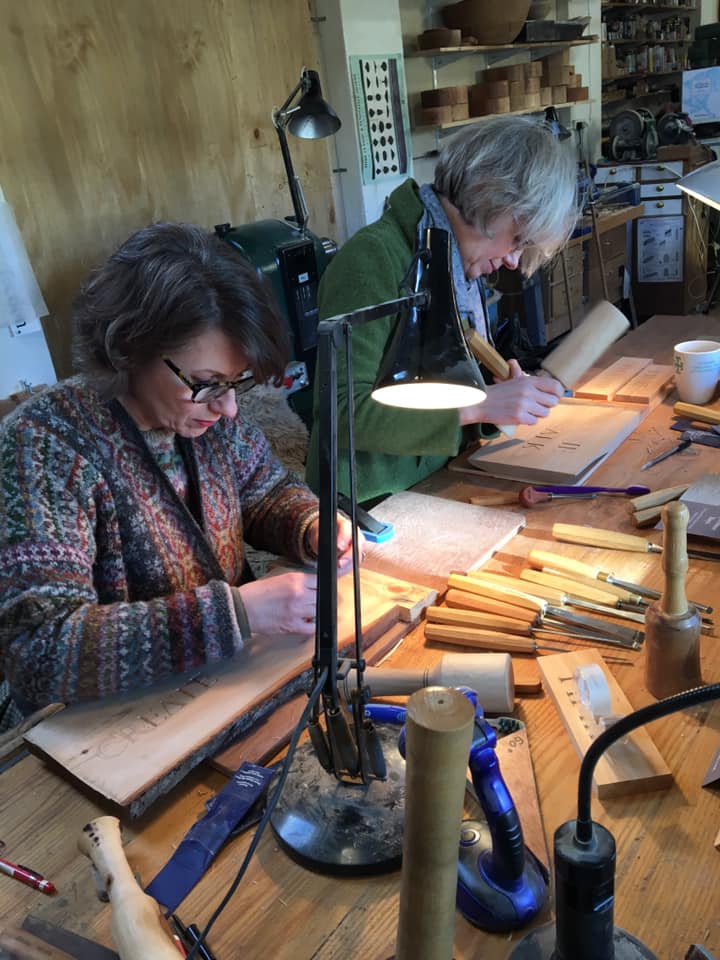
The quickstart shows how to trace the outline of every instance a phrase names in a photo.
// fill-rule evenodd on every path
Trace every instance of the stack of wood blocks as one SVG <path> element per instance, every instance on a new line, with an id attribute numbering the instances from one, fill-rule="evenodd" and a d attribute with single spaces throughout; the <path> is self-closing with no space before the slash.
<path id="1" fill-rule="evenodd" d="M 418 113 L 417 120 L 419 125 L 436 125 L 468 119 L 469 115 L 468 87 L 461 85 L 446 87 L 421 91 L 421 105 Z"/>
<path id="2" fill-rule="evenodd" d="M 492 68 L 484 71 L 483 82 L 469 87 L 469 108 L 471 116 L 478 116 L 539 108 L 552 103 L 550 91 L 541 92 L 542 60 L 502 67 Z"/>
<path id="3" fill-rule="evenodd" d="M 570 50 L 567 48 L 543 59 L 542 88 L 551 90 L 551 103 L 566 103 L 589 99 L 589 88 L 582 85 L 582 75 L 576 72 L 574 67 L 570 62 Z"/>

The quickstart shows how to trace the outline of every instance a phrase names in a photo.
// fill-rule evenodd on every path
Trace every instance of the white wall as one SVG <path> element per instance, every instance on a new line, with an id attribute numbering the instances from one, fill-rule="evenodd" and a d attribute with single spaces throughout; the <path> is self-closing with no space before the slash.
<path id="1" fill-rule="evenodd" d="M 353 102 L 348 57 L 355 55 L 402 55 L 403 49 L 398 0 L 314 0 L 314 14 L 319 18 L 318 27 L 321 54 L 324 66 L 322 77 L 324 96 L 333 107 L 342 121 L 342 128 L 333 138 L 330 147 L 334 172 L 332 185 L 338 219 L 338 227 L 335 239 L 342 242 L 364 225 L 377 219 L 382 212 L 385 198 L 404 177 L 396 180 L 384 179 L 374 184 L 362 184 L 361 162 Z"/>

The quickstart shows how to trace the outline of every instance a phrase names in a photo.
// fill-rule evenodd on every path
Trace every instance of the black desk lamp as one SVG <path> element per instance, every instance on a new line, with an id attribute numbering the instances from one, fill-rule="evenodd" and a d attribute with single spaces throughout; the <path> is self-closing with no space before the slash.
<path id="1" fill-rule="evenodd" d="M 482 401 L 486 396 L 480 371 L 464 340 L 450 274 L 450 237 L 446 231 L 428 227 L 409 272 L 409 291 L 399 298 L 322 321 L 318 326 L 319 428 L 319 539 L 317 616 L 313 687 L 327 670 L 320 703 L 309 723 L 310 742 L 297 751 L 283 792 L 270 822 L 285 850 L 307 867 L 333 873 L 373 873 L 398 867 L 401 859 L 404 804 L 404 763 L 397 749 L 398 728 L 374 727 L 362 714 L 369 693 L 363 682 L 357 540 L 353 539 L 353 570 L 355 594 L 355 651 L 349 669 L 356 670 L 356 682 L 351 699 L 352 724 L 338 695 L 336 518 L 337 514 L 337 351 L 344 342 L 347 361 L 349 477 L 350 498 L 354 515 L 356 499 L 352 421 L 352 327 L 400 311 L 396 331 L 375 384 L 373 397 L 382 403 L 422 409 L 454 408 Z"/>
<path id="2" fill-rule="evenodd" d="M 609 830 L 591 819 L 591 793 L 594 768 L 601 755 L 616 741 L 642 725 L 664 716 L 720 697 L 720 683 L 692 689 L 649 705 L 621 718 L 593 741 L 582 760 L 578 786 L 578 815 L 576 821 L 568 821 L 555 831 L 554 842 L 556 921 L 530 931 L 509 954 L 508 960 L 656 960 L 655 955 L 639 940 L 613 923 L 614 909 L 615 842 Z"/>
<path id="3" fill-rule="evenodd" d="M 341 127 L 341 122 L 332 107 L 323 99 L 319 77 L 316 71 L 303 68 L 299 81 L 281 107 L 273 110 L 272 119 L 278 137 L 292 199 L 294 214 L 294 222 L 303 234 L 308 220 L 308 212 L 300 181 L 294 170 L 285 131 L 289 129 L 292 134 L 302 139 L 320 139 L 334 134 Z M 295 105 L 291 106 L 299 94 L 300 98 Z"/>
<path id="4" fill-rule="evenodd" d="M 287 373 L 294 388 L 307 387 L 292 398 L 291 404 L 308 423 L 312 413 L 312 395 L 307 386 L 314 376 L 318 323 L 317 291 L 320 278 L 337 248 L 334 240 L 316 235 L 307 228 L 308 213 L 300 181 L 294 170 L 286 135 L 286 130 L 303 139 L 320 139 L 334 134 L 342 125 L 333 108 L 323 99 L 318 72 L 303 69 L 299 80 L 281 107 L 272 109 L 272 122 L 278 137 L 294 211 L 293 215 L 282 219 L 267 219 L 232 227 L 229 223 L 216 226 L 216 233 L 239 250 L 270 282 L 282 314 L 286 317 L 292 337 L 292 360 L 305 364 L 307 377 L 297 363 L 293 363 Z"/>

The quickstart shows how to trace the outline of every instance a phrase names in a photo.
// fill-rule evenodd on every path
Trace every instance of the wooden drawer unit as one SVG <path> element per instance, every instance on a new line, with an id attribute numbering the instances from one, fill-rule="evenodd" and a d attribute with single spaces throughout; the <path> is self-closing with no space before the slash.
<path id="1" fill-rule="evenodd" d="M 672 147 L 673 159 L 663 160 L 660 147 L 658 161 L 637 164 L 636 171 L 646 215 L 635 222 L 633 233 L 633 292 L 637 312 L 641 316 L 649 316 L 656 313 L 684 315 L 692 312 L 705 300 L 707 288 L 706 278 L 707 212 L 700 204 L 687 198 L 677 186 L 677 180 L 706 160 L 692 144 L 684 148 Z"/>

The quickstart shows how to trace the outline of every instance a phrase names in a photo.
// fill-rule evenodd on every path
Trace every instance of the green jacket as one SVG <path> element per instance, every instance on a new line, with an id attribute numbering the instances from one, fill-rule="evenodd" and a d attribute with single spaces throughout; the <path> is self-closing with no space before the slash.
<path id="1" fill-rule="evenodd" d="M 388 340 L 394 330 L 397 316 L 388 316 L 354 328 L 352 336 L 353 374 L 355 414 L 354 422 L 357 476 L 357 498 L 361 501 L 408 488 L 438 469 L 459 452 L 462 435 L 457 410 L 419 411 L 388 407 L 373 400 L 370 395 Z M 400 285 L 410 265 L 416 244 L 417 227 L 424 210 L 414 181 L 409 179 L 393 191 L 386 202 L 386 209 L 379 220 L 359 230 L 337 253 L 323 275 L 318 293 L 321 319 L 398 297 Z M 338 352 L 338 489 L 348 494 L 347 401 L 347 381 L 344 353 Z M 319 492 L 318 459 L 318 400 L 316 375 L 313 429 L 311 433 L 306 474 L 307 483 Z"/>

